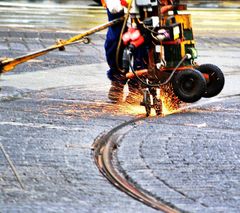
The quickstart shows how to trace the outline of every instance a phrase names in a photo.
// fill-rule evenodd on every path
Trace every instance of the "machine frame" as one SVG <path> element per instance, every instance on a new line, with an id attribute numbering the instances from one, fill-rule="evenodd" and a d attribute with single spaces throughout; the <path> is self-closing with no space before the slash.
<path id="1" fill-rule="evenodd" d="M 206 64 L 200 65 L 195 62 L 198 56 L 193 33 L 191 14 L 187 13 L 187 5 L 180 4 L 179 0 L 133 0 L 131 8 L 129 12 L 128 31 L 123 34 L 122 38 L 124 46 L 123 59 L 123 66 L 124 72 L 127 72 L 126 76 L 130 79 L 134 78 L 138 80 L 143 90 L 143 100 L 141 105 L 145 106 L 147 116 L 151 115 L 151 109 L 154 108 L 157 115 L 161 115 L 162 111 L 162 100 L 157 94 L 157 90 L 163 86 L 168 84 L 172 89 L 175 96 L 182 102 L 191 103 L 198 101 L 203 97 L 209 98 L 218 95 L 224 87 L 224 75 L 220 68 L 212 64 Z M 145 46 L 148 53 L 147 69 L 134 70 L 134 52 L 141 46 Z"/>

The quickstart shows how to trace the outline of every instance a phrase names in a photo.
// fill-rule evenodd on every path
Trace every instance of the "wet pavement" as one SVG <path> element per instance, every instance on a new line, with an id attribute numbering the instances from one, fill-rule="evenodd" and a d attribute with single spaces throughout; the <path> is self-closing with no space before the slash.
<path id="1" fill-rule="evenodd" d="M 85 28 L 93 27 L 107 20 L 104 8 L 99 6 L 90 6 L 95 3 L 92 1 L 79 1 L 78 3 L 64 4 L 57 4 L 52 2 L 40 2 L 30 3 L 25 1 L 15 2 L 17 1 L 11 2 L 0 2 L 0 17 L 1 21 L 0 26 L 3 27 L 22 27 L 36 29 L 34 28 L 42 29 L 67 30 L 65 29 L 77 30 Z"/>
<path id="2" fill-rule="evenodd" d="M 13 71 L 2 76 L 0 82 L 2 89 L 0 95 L 0 140 L 15 165 L 26 190 L 21 189 L 4 157 L 0 154 L 0 212 L 137 212 L 154 212 L 156 211 L 132 199 L 109 184 L 98 171 L 95 165 L 91 151 L 91 146 L 95 139 L 103 133 L 143 112 L 142 107 L 125 105 L 113 105 L 108 102 L 107 95 L 109 83 L 105 75 L 106 65 L 103 52 L 104 32 L 92 37 L 92 44 L 67 47 L 67 52 L 56 51 L 18 67 Z M 234 28 L 233 33 L 224 28 L 216 27 L 212 32 L 209 28 L 195 30 L 198 46 L 200 63 L 213 63 L 218 65 L 223 69 L 226 76 L 226 86 L 219 98 L 203 99 L 184 112 L 161 118 L 151 117 L 132 129 L 123 139 L 117 155 L 120 165 L 133 181 L 146 191 L 185 210 L 192 212 L 239 212 L 240 188 L 239 162 L 240 158 L 239 147 L 240 142 L 239 121 L 239 90 L 239 69 L 240 45 L 239 28 Z M 11 57 L 50 45 L 58 38 L 64 38 L 72 36 L 74 32 L 65 31 L 57 32 L 53 29 L 29 30 L 21 28 L 14 29 L 5 27 L 0 30 L 0 44 L 1 54 Z"/>
<path id="3" fill-rule="evenodd" d="M 68 1 L 68 3 L 55 3 L 52 1 L 36 1 L 35 3 L 31 3 L 24 1 L 0 1 L 0 27 L 20 28 L 19 27 L 30 29 L 53 29 L 58 31 L 67 30 L 76 31 L 89 28 L 103 23 L 107 21 L 105 9 L 99 6 L 93 6 L 94 2 L 89 0 L 85 1 L 81 0 L 76 3 L 72 3 L 76 1 Z M 239 12 L 240 4 L 238 0 L 233 3 L 226 3 L 226 8 L 197 8 L 191 7 L 189 8 L 193 16 L 193 22 L 196 29 L 206 30 L 207 27 L 210 31 L 212 29 L 221 31 L 222 28 L 228 29 L 231 32 L 235 32 L 236 28 L 240 27 L 239 19 L 240 15 Z M 188 2 L 189 7 L 193 5 Z M 222 2 L 218 4 L 224 4 Z"/>

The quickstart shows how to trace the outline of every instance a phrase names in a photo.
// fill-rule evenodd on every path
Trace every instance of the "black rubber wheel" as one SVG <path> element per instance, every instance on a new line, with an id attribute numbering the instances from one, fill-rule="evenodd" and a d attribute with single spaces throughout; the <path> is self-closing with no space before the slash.
<path id="1" fill-rule="evenodd" d="M 197 101 L 201 99 L 201 98 L 205 92 L 207 87 L 206 84 L 207 84 L 205 79 L 201 72 L 197 70 L 193 70 L 189 69 L 188 70 L 180 71 L 176 74 L 174 78 L 172 83 L 174 92 L 177 97 L 182 101 L 188 103 L 192 103 Z"/>
<path id="2" fill-rule="evenodd" d="M 149 117 L 151 113 L 151 101 L 150 92 L 147 90 L 145 90 L 144 93 L 143 101 L 145 108 L 146 112 L 146 116 Z"/>
<path id="3" fill-rule="evenodd" d="M 215 96 L 219 94 L 222 90 L 224 86 L 225 82 L 224 74 L 223 73 L 220 68 L 215 65 L 211 64 L 203 64 L 197 68 L 201 73 L 210 75 L 209 76 L 209 81 L 207 81 L 207 87 L 206 91 L 203 95 L 203 97 L 208 98 L 210 98 Z"/>

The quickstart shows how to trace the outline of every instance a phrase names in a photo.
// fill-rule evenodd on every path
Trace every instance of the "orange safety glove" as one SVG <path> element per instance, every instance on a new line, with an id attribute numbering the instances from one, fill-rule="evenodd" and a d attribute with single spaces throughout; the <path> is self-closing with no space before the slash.
<path id="1" fill-rule="evenodd" d="M 106 5 L 105 0 L 101 0 L 102 6 L 106 8 Z"/>

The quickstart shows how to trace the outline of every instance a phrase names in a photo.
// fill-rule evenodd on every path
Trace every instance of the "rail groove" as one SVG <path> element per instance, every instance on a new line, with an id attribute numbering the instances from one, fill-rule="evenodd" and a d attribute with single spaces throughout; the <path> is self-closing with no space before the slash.
<path id="1" fill-rule="evenodd" d="M 112 129 L 112 130 L 96 139 L 92 147 L 94 151 L 94 156 L 95 162 L 101 173 L 115 186 L 122 191 L 126 193 L 137 200 L 157 210 L 167 213 L 178 213 L 183 211 L 169 204 L 159 200 L 138 188 L 133 184 L 129 182 L 126 178 L 115 169 L 112 161 L 113 157 L 113 153 L 116 148 L 118 144 L 117 144 L 121 137 L 129 131 L 129 128 L 133 127 L 137 122 L 146 119 L 143 116 L 126 122 Z"/>

